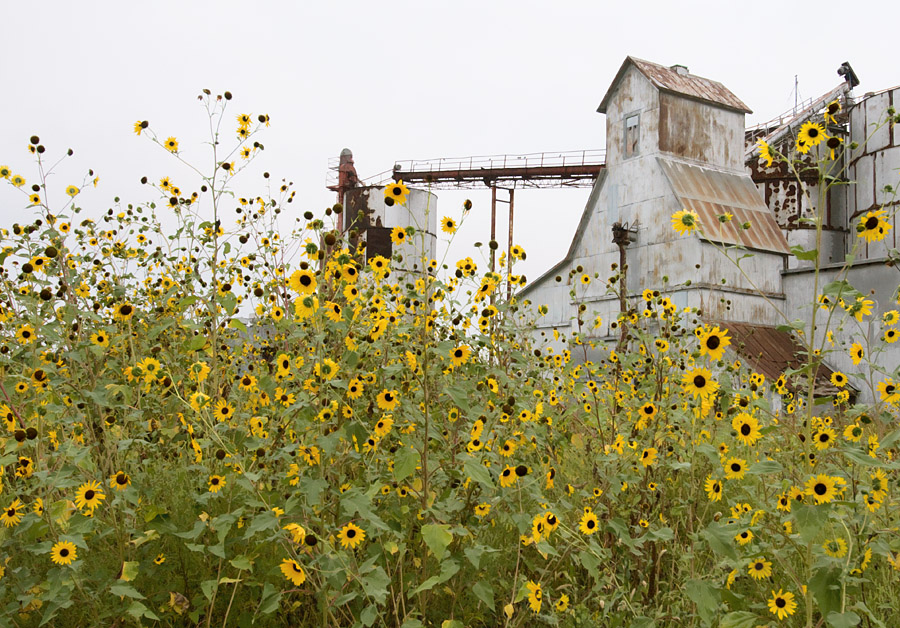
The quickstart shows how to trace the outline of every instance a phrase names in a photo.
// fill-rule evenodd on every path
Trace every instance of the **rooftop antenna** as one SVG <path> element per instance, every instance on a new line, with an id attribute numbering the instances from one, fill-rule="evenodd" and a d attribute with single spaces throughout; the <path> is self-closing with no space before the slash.
<path id="1" fill-rule="evenodd" d="M 799 95 L 798 80 L 798 75 L 795 74 L 795 86 L 794 90 L 795 100 L 793 112 L 795 116 L 798 108 Z"/>

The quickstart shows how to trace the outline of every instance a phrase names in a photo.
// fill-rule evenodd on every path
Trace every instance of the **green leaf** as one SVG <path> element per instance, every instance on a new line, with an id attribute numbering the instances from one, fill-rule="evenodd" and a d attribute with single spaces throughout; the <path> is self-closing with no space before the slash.
<path id="1" fill-rule="evenodd" d="M 237 569 L 247 571 L 252 571 L 253 565 L 252 561 L 248 557 L 244 555 L 240 555 L 229 561 L 231 565 Z"/>
<path id="2" fill-rule="evenodd" d="M 725 615 L 719 625 L 719 628 L 753 628 L 758 624 L 759 620 L 756 614 L 746 611 L 735 611 Z"/>
<path id="3" fill-rule="evenodd" d="M 773 473 L 779 473 L 784 471 L 783 466 L 778 462 L 770 460 L 765 460 L 753 464 L 746 472 L 759 475 Z"/>
<path id="4" fill-rule="evenodd" d="M 475 459 L 470 457 L 469 459 L 464 462 L 464 472 L 476 482 L 488 488 L 493 488 L 494 484 L 489 471 L 479 462 Z"/>
<path id="5" fill-rule="evenodd" d="M 134 601 L 126 611 L 136 619 L 139 619 L 143 617 L 157 621 L 161 621 L 159 617 L 148 608 L 140 602 Z"/>
<path id="6" fill-rule="evenodd" d="M 263 588 L 259 607 L 257 612 L 263 614 L 269 614 L 275 611 L 279 608 L 282 593 L 276 589 L 273 585 L 267 582 Z"/>
<path id="7" fill-rule="evenodd" d="M 881 460 L 872 457 L 856 448 L 848 447 L 843 447 L 839 449 L 845 456 L 857 464 L 864 466 L 879 467 L 887 467 L 888 465 Z"/>
<path id="8" fill-rule="evenodd" d="M 248 539 L 258 532 L 265 530 L 276 530 L 279 526 L 276 514 L 270 510 L 268 511 L 264 511 L 253 518 L 244 536 L 245 539 Z"/>
<path id="9" fill-rule="evenodd" d="M 711 624 L 720 603 L 720 597 L 717 588 L 702 580 L 693 579 L 686 583 L 685 591 L 688 597 L 697 607 L 698 612 L 705 623 Z"/>
<path id="10" fill-rule="evenodd" d="M 798 260 L 815 261 L 818 257 L 818 250 L 807 250 L 799 245 L 795 245 L 790 248 L 791 251 Z"/>
<path id="11" fill-rule="evenodd" d="M 114 595 L 128 597 L 136 599 L 144 599 L 146 598 L 130 585 L 124 584 L 115 584 L 110 587 L 110 592 L 114 594 Z"/>
<path id="12" fill-rule="evenodd" d="M 823 505 L 816 506 L 799 503 L 794 503 L 793 508 L 794 519 L 797 525 L 797 530 L 804 542 L 811 543 L 816 539 L 827 520 L 829 511 L 827 506 Z"/>
<path id="13" fill-rule="evenodd" d="M 491 611 L 495 611 L 495 603 L 493 590 L 490 584 L 483 581 L 478 581 L 472 588 L 473 592 Z"/>
<path id="14" fill-rule="evenodd" d="M 139 569 L 139 561 L 125 561 L 123 563 L 119 579 L 126 582 L 131 581 L 137 576 Z"/>
<path id="15" fill-rule="evenodd" d="M 366 594 L 376 600 L 379 604 L 383 604 L 386 599 L 388 591 L 388 587 L 391 581 L 382 567 L 378 567 L 359 579 Z"/>
<path id="16" fill-rule="evenodd" d="M 202 334 L 195 336 L 191 337 L 184 345 L 184 350 L 188 352 L 198 351 L 203 348 L 207 341 L 206 336 Z"/>
<path id="17" fill-rule="evenodd" d="M 818 605 L 819 609 L 823 616 L 827 617 L 833 612 L 838 615 L 841 605 L 841 589 L 840 578 L 841 570 L 838 568 L 829 568 L 823 567 L 815 571 L 809 582 L 809 589 L 813 594 Z"/>
<path id="18" fill-rule="evenodd" d="M 711 522 L 700 534 L 706 540 L 713 552 L 732 560 L 738 560 L 737 554 L 733 546 L 733 541 L 734 533 L 715 522 Z"/>
<path id="19" fill-rule="evenodd" d="M 470 411 L 471 403 L 470 405 L 468 390 L 462 386 L 452 386 L 445 388 L 444 392 L 451 398 L 453 402 L 461 411 L 466 412 Z"/>
<path id="20" fill-rule="evenodd" d="M 465 628 L 465 625 L 461 621 L 453 619 L 455 620 L 444 620 L 441 625 L 441 628 Z"/>
<path id="21" fill-rule="evenodd" d="M 207 599 L 211 601 L 214 593 L 218 586 L 218 582 L 215 578 L 211 580 L 206 580 L 201 583 L 201 589 L 204 595 Z"/>
<path id="22" fill-rule="evenodd" d="M 441 571 L 439 575 L 431 576 L 411 593 L 415 595 L 421 592 L 429 590 L 435 586 L 443 583 L 447 581 L 455 575 L 459 571 L 460 567 L 458 562 L 452 560 L 448 560 L 441 563 Z"/>
<path id="23" fill-rule="evenodd" d="M 663 542 L 671 540 L 674 538 L 674 533 L 672 529 L 668 527 L 664 527 L 657 530 L 653 530 L 647 534 L 647 539 L 655 541 L 663 541 Z"/>
<path id="24" fill-rule="evenodd" d="M 480 560 L 483 554 L 496 552 L 499 550 L 483 545 L 474 545 L 476 546 L 464 548 L 464 553 L 466 557 L 477 570 L 480 565 Z"/>
<path id="25" fill-rule="evenodd" d="M 441 525 L 429 524 L 422 526 L 421 530 L 423 538 L 426 544 L 438 560 L 442 559 L 453 538 L 448 525 Z"/>
<path id="26" fill-rule="evenodd" d="M 369 605 L 364 609 L 360 615 L 360 621 L 365 627 L 371 626 L 374 624 L 378 616 L 378 611 L 376 605 Z"/>
<path id="27" fill-rule="evenodd" d="M 858 625 L 861 621 L 861 617 L 854 612 L 850 611 L 842 613 L 832 611 L 826 617 L 827 624 L 833 628 L 851 628 Z"/>
<path id="28" fill-rule="evenodd" d="M 420 457 L 417 451 L 410 447 L 405 447 L 398 451 L 395 458 L 394 473 L 395 480 L 399 482 L 414 473 L 419 463 Z"/>
<path id="29" fill-rule="evenodd" d="M 248 333 L 248 328 L 243 322 L 236 318 L 232 318 L 229 322 L 229 326 L 236 329 L 244 333 Z"/>

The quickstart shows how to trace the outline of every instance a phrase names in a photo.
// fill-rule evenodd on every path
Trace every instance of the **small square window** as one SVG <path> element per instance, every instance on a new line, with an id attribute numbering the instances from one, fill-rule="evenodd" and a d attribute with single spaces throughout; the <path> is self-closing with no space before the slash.
<path id="1" fill-rule="evenodd" d="M 637 155 L 639 151 L 640 130 L 639 121 L 639 114 L 633 114 L 625 117 L 625 145 L 624 156 L 627 158 Z"/>

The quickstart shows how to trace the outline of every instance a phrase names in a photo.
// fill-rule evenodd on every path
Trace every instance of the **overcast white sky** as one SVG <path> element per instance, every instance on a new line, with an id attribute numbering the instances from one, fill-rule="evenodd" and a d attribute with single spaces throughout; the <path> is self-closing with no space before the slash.
<path id="1" fill-rule="evenodd" d="M 195 98 L 202 88 L 235 93 L 233 112 L 269 113 L 273 124 L 262 140 L 267 149 L 258 166 L 295 183 L 299 193 L 293 208 L 319 211 L 335 199 L 324 187 L 328 159 L 351 147 L 361 177 L 389 170 L 396 160 L 604 148 L 604 118 L 595 110 L 626 54 L 660 63 L 688 65 L 692 73 L 723 82 L 754 111 L 747 124 L 769 119 L 793 106 L 794 76 L 798 74 L 801 98 L 822 94 L 838 84 L 837 66 L 849 60 L 862 81 L 856 95 L 900 84 L 900 72 L 890 46 L 896 35 L 895 3 L 881 2 L 609 2 L 457 1 L 451 2 L 275 2 L 167 0 L 154 2 L 48 0 L 5 4 L 0 29 L 3 88 L 0 100 L 0 162 L 32 180 L 34 169 L 27 148 L 29 135 L 38 134 L 52 156 L 73 147 L 76 156 L 63 166 L 55 182 L 60 191 L 91 167 L 101 176 L 100 186 L 79 199 L 96 214 L 110 207 L 115 195 L 134 203 L 152 199 L 151 190 L 136 184 L 140 176 L 171 176 L 185 189 L 196 188 L 186 171 L 131 131 L 134 120 L 147 119 L 160 134 L 177 136 L 188 159 L 202 159 L 205 115 Z M 564 255 L 590 190 L 521 190 L 516 201 L 516 239 L 530 254 L 522 269 L 533 280 Z M 476 203 L 451 255 L 469 255 L 468 244 L 489 237 L 490 192 L 439 192 L 439 215 L 456 215 L 467 195 Z M 0 186 L 3 227 L 23 218 L 21 198 Z M 247 195 L 262 192 L 254 173 L 237 185 Z M 505 215 L 498 235 L 505 243 Z"/>

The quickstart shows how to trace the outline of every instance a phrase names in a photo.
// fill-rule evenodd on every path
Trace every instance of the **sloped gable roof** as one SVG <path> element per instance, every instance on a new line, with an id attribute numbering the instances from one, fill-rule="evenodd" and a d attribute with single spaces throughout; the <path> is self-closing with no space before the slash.
<path id="1" fill-rule="evenodd" d="M 688 98 L 705 102 L 727 109 L 748 114 L 753 112 L 738 97 L 722 84 L 716 81 L 690 74 L 682 74 L 671 68 L 647 61 L 628 56 L 623 63 L 607 91 L 597 111 L 606 114 L 608 104 L 619 83 L 630 65 L 634 65 L 658 90 L 678 94 Z"/>
<path id="2" fill-rule="evenodd" d="M 683 208 L 697 214 L 704 233 L 703 237 L 709 241 L 786 255 L 790 253 L 790 248 L 770 209 L 766 206 L 758 190 L 749 175 L 720 171 L 662 157 L 656 157 Z M 718 217 L 727 213 L 732 215 L 731 221 L 722 223 Z M 746 222 L 750 223 L 750 229 L 740 228 Z"/>

